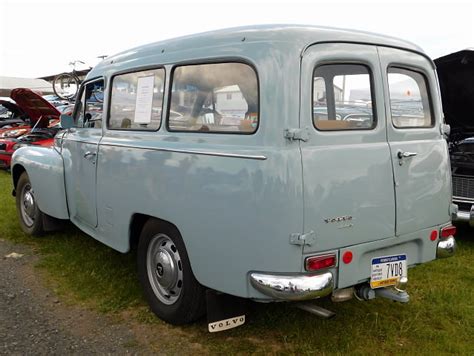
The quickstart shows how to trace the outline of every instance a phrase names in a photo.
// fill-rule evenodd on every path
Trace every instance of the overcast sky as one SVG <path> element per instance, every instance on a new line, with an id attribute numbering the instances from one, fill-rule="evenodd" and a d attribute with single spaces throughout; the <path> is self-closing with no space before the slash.
<path id="1" fill-rule="evenodd" d="M 256 24 L 281 23 L 318 25 L 363 30 L 399 37 L 418 44 L 433 58 L 468 47 L 474 47 L 474 7 L 470 1 L 450 2 L 411 1 L 385 2 L 380 1 L 370 3 L 334 1 L 330 2 L 308 1 L 303 2 L 250 0 L 235 1 L 195 2 L 128 1 L 86 0 L 80 1 L 44 1 L 0 0 L 0 76 L 37 77 L 54 74 L 69 70 L 68 63 L 74 60 L 83 60 L 93 67 L 98 61 L 97 56 L 113 54 L 138 45 L 189 34 L 222 28 Z"/>

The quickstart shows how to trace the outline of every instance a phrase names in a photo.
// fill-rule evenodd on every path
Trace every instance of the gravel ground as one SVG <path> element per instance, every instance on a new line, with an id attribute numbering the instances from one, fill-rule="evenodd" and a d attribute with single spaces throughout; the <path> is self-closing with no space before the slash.
<path id="1" fill-rule="evenodd" d="M 150 353 L 136 339 L 132 330 L 126 325 L 120 324 L 112 318 L 77 306 L 65 306 L 52 291 L 44 287 L 38 277 L 38 272 L 33 270 L 37 257 L 32 250 L 25 246 L 12 244 L 0 239 L 0 354 L 49 354 L 142 354 Z M 21 258 L 5 257 L 13 252 L 23 254 Z"/>

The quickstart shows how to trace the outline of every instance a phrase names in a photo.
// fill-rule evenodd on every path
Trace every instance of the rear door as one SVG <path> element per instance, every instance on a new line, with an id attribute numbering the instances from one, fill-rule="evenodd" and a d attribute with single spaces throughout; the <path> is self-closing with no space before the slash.
<path id="1" fill-rule="evenodd" d="M 300 126 L 308 131 L 309 139 L 301 144 L 304 184 L 304 233 L 315 232 L 316 242 L 304 248 L 304 252 L 322 251 L 392 237 L 395 233 L 395 205 L 391 156 L 386 134 L 386 121 L 379 59 L 376 46 L 338 43 L 316 44 L 306 50 L 302 61 Z"/>
<path id="2" fill-rule="evenodd" d="M 402 235 L 447 222 L 451 219 L 449 213 L 451 199 L 450 182 L 450 171 L 447 144 L 440 130 L 441 110 L 434 67 L 430 60 L 419 54 L 392 48 L 378 47 L 383 75 L 388 123 L 387 132 L 394 172 L 396 203 L 396 235 Z"/>

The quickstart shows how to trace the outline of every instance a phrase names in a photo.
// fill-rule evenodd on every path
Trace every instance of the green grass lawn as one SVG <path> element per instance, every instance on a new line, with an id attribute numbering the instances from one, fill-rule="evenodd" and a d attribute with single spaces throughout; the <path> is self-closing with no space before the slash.
<path id="1" fill-rule="evenodd" d="M 60 295 L 74 303 L 80 303 L 103 312 L 122 315 L 126 312 L 130 320 L 143 324 L 152 332 L 156 331 L 156 338 L 170 347 L 170 354 L 179 351 L 181 342 L 196 344 L 209 352 L 230 353 L 254 353 L 340 354 L 344 353 L 359 354 L 434 354 L 449 353 L 474 355 L 474 230 L 464 229 L 458 239 L 459 250 L 454 258 L 436 261 L 410 270 L 408 291 L 412 300 L 407 304 L 403 305 L 385 300 L 365 302 L 352 301 L 336 304 L 323 300 L 320 304 L 337 313 L 335 319 L 323 320 L 299 310 L 286 303 L 260 304 L 252 303 L 248 315 L 248 322 L 245 326 L 226 332 L 214 334 L 208 333 L 205 320 L 182 328 L 167 326 L 147 310 L 136 276 L 134 253 L 123 255 L 97 242 L 70 225 L 64 233 L 55 233 L 39 238 L 31 238 L 22 233 L 18 224 L 9 173 L 0 172 L 0 238 L 31 246 L 42 255 L 37 272 L 45 275 Z M 165 339 L 159 332 L 164 328 L 179 331 L 185 341 Z"/>

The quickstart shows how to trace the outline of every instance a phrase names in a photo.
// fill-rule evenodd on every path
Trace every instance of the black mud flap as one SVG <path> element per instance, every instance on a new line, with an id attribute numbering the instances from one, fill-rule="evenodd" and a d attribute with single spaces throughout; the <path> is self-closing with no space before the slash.
<path id="1" fill-rule="evenodd" d="M 247 299 L 236 297 L 211 290 L 206 290 L 206 296 L 207 312 L 208 328 L 209 332 L 217 332 L 226 330 L 240 326 L 244 324 L 246 319 L 247 303 Z"/>

